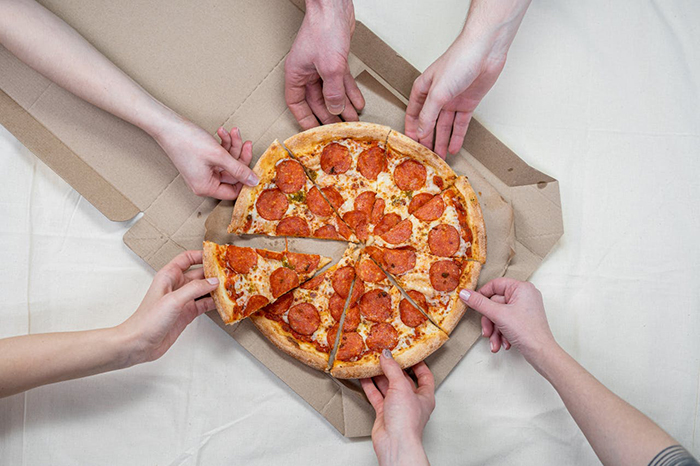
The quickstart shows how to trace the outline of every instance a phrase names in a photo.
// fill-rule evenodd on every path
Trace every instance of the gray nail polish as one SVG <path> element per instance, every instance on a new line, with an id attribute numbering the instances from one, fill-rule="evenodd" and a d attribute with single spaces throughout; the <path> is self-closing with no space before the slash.
<path id="1" fill-rule="evenodd" d="M 392 359 L 393 357 L 393 356 L 390 350 L 386 349 L 385 348 L 382 352 L 382 353 L 385 358 Z"/>

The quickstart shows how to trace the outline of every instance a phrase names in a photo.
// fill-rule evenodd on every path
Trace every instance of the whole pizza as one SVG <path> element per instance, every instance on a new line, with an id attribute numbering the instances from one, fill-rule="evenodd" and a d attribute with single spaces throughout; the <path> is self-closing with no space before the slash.
<path id="1" fill-rule="evenodd" d="M 467 309 L 457 296 L 462 288 L 474 289 L 486 257 L 486 235 L 479 202 L 466 177 L 458 176 L 439 156 L 413 140 L 385 126 L 358 122 L 327 125 L 302 132 L 281 143 L 275 140 L 253 168 L 261 180 L 257 187 L 244 187 L 234 207 L 229 233 L 318 238 L 349 243 L 341 260 L 322 271 L 331 259 L 318 255 L 204 243 L 205 276 L 220 278 L 220 286 L 212 294 L 222 319 L 229 325 L 247 317 L 278 348 L 308 365 L 339 378 L 362 378 L 380 375 L 379 354 L 386 348 L 404 369 L 418 363 L 444 344 Z"/>

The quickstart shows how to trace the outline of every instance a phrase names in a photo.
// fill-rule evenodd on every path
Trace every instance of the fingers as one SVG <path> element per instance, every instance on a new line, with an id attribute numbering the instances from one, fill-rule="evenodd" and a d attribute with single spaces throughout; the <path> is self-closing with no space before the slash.
<path id="1" fill-rule="evenodd" d="M 219 281 L 217 278 L 210 278 L 208 279 L 195 280 L 188 283 L 171 293 L 177 304 L 183 306 L 189 302 L 205 295 L 217 288 Z"/>
<path id="2" fill-rule="evenodd" d="M 187 271 L 184 275 L 186 282 L 188 282 L 194 280 L 203 279 L 204 277 L 204 269 L 201 267 Z"/>
<path id="3" fill-rule="evenodd" d="M 227 153 L 226 155 L 221 157 L 219 161 L 219 166 L 235 179 L 240 182 L 248 186 L 256 186 L 259 182 L 259 177 L 245 164 L 241 161 L 233 158 Z"/>
<path id="4" fill-rule="evenodd" d="M 232 157 L 236 159 L 239 159 L 241 155 L 241 150 L 243 142 L 239 128 L 235 127 L 231 129 L 229 137 L 231 141 L 229 152 Z"/>
<path id="5" fill-rule="evenodd" d="M 358 121 L 359 117 L 357 111 L 351 103 L 349 99 L 346 99 L 346 103 L 345 108 L 340 115 L 344 121 Z"/>
<path id="6" fill-rule="evenodd" d="M 219 127 L 217 131 L 217 134 L 220 138 L 222 142 L 221 143 L 222 147 L 227 151 L 230 151 L 231 143 L 231 136 L 227 133 L 223 127 Z"/>
<path id="7" fill-rule="evenodd" d="M 482 287 L 478 290 L 482 295 L 490 298 L 491 296 L 496 295 L 506 296 L 506 291 L 510 286 L 514 286 L 521 282 L 511 278 L 502 277 L 494 279 L 488 282 Z"/>
<path id="8" fill-rule="evenodd" d="M 381 376 L 377 376 L 373 378 L 373 380 L 375 384 L 380 391 L 384 396 L 387 394 L 389 386 L 389 382 L 386 376 L 382 375 Z"/>
<path id="9" fill-rule="evenodd" d="M 434 393 L 435 387 L 435 383 L 433 374 L 425 363 L 421 361 L 421 362 L 414 366 L 413 367 L 413 371 L 416 376 L 418 384 L 418 390 L 421 391 L 422 390 L 427 392 Z"/>
<path id="10" fill-rule="evenodd" d="M 409 387 L 409 383 L 404 376 L 404 372 L 399 365 L 393 358 L 390 351 L 385 349 L 380 356 L 380 365 L 383 372 L 389 382 L 389 386 L 392 388 L 402 388 Z"/>
<path id="11" fill-rule="evenodd" d="M 490 343 L 490 348 L 492 353 L 497 353 L 500 349 L 502 344 L 501 337 L 501 333 L 497 330 L 495 330 L 489 339 Z"/>
<path id="12" fill-rule="evenodd" d="M 168 266 L 174 266 L 178 268 L 183 273 L 188 270 L 192 266 L 198 264 L 202 264 L 203 252 L 200 250 L 189 250 L 183 252 L 179 254 L 169 262 Z"/>
<path id="13" fill-rule="evenodd" d="M 215 309 L 215 304 L 213 298 L 209 297 L 204 297 L 206 298 L 199 299 L 194 302 L 196 314 L 193 318 L 211 310 Z"/>
<path id="14" fill-rule="evenodd" d="M 435 89 L 431 89 L 426 98 L 423 106 L 418 117 L 418 132 L 417 134 L 420 141 L 423 145 L 423 140 L 432 141 L 432 136 L 438 116 L 443 106 L 447 103 L 449 99 L 444 99 L 441 95 L 437 95 Z"/>
<path id="15" fill-rule="evenodd" d="M 458 152 L 463 145 L 465 137 L 467 132 L 468 126 L 472 116 L 472 112 L 467 113 L 463 112 L 457 112 L 454 121 L 452 129 L 452 135 L 449 142 L 448 151 L 449 153 L 454 154 Z"/>
<path id="16" fill-rule="evenodd" d="M 435 146 L 434 151 L 443 159 L 446 157 L 450 136 L 453 130 L 452 128 L 455 117 L 455 112 L 444 110 L 441 110 L 438 118 L 436 127 Z"/>
<path id="17" fill-rule="evenodd" d="M 221 182 L 217 187 L 211 195 L 213 197 L 217 199 L 224 200 L 236 200 L 242 188 L 242 184 L 238 183 L 233 184 L 229 184 L 225 182 Z"/>
<path id="18" fill-rule="evenodd" d="M 322 90 L 326 108 L 331 115 L 339 115 L 345 110 L 346 104 L 345 77 L 347 70 L 347 63 L 342 68 L 339 66 L 333 66 L 327 69 L 325 66 L 318 70 L 320 76 L 323 81 Z"/>
<path id="19" fill-rule="evenodd" d="M 320 80 L 307 85 L 306 92 L 308 104 L 315 115 L 322 125 L 332 123 L 336 123 L 341 121 L 339 117 L 330 113 L 327 109 Z"/>
<path id="20" fill-rule="evenodd" d="M 481 319 L 482 331 L 482 335 L 487 338 L 490 338 L 493 333 L 494 329 L 494 325 L 492 321 L 483 315 Z"/>
<path id="21" fill-rule="evenodd" d="M 360 379 L 360 382 L 363 390 L 374 409 L 378 412 L 382 408 L 383 404 L 384 397 L 377 388 L 371 378 Z"/>
<path id="22" fill-rule="evenodd" d="M 363 96 L 355 80 L 348 69 L 344 77 L 345 91 L 353 107 L 359 112 L 363 109 L 365 105 L 365 101 Z"/>
<path id="23" fill-rule="evenodd" d="M 405 134 L 418 142 L 418 118 L 427 96 L 430 86 L 431 80 L 425 77 L 426 75 L 424 74 L 414 81 L 410 95 L 405 118 Z"/>
<path id="24" fill-rule="evenodd" d="M 252 141 L 246 141 L 243 145 L 241 149 L 241 153 L 239 161 L 247 166 L 249 166 L 252 159 Z"/>
<path id="25" fill-rule="evenodd" d="M 503 346 L 506 351 L 510 349 L 511 347 L 511 345 L 507 338 L 503 334 L 501 335 Z"/>
<path id="26" fill-rule="evenodd" d="M 498 323 L 499 321 L 502 305 L 492 301 L 478 292 L 464 289 L 465 290 L 460 291 L 459 298 L 471 307 L 494 322 Z"/>

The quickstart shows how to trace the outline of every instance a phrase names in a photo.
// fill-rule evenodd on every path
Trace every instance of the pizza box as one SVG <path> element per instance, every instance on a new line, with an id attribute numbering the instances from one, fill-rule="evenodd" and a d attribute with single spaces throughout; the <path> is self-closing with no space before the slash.
<path id="1" fill-rule="evenodd" d="M 300 0 L 232 1 L 224 9 L 214 0 L 168 2 L 167 10 L 154 0 L 130 0 L 116 3 L 44 0 L 40 2 L 78 30 L 85 38 L 158 99 L 213 134 L 218 127 L 239 126 L 245 138 L 254 141 L 254 162 L 274 139 L 283 140 L 299 130 L 283 99 L 283 62 L 304 16 Z M 284 241 L 278 238 L 238 238 L 225 234 L 233 203 L 195 197 L 159 146 L 146 133 L 80 100 L 42 77 L 0 47 L 0 123 L 112 221 L 125 221 L 141 215 L 124 236 L 125 244 L 156 270 L 182 250 L 201 248 L 203 237 L 220 242 L 233 241 L 282 249 Z M 472 120 L 462 151 L 446 160 L 458 174 L 468 176 L 482 204 L 488 237 L 488 259 L 479 282 L 503 275 L 527 280 L 563 233 L 558 181 L 528 166 L 476 120 Z M 307 367 L 277 350 L 246 321 L 234 326 L 224 326 L 215 312 L 207 314 L 331 423 L 345 437 L 369 436 L 375 414 L 355 381 L 341 381 Z M 403 114 L 412 83 L 420 73 L 359 21 L 351 45 L 350 67 L 368 102 L 360 119 L 403 130 Z M 426 360 L 440 385 L 480 336 L 479 315 L 469 310 L 446 344 Z M 291 239 L 288 246 L 294 250 L 320 252 L 338 258 L 346 244 L 312 239 Z M 220 59 L 221 43 L 234 52 Z"/>

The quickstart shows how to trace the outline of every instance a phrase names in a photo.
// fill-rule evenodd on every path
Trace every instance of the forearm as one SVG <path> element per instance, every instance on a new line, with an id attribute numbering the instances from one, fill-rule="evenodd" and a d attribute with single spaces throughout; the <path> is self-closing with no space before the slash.
<path id="1" fill-rule="evenodd" d="M 382 442 L 382 445 L 375 444 L 374 447 L 378 460 L 380 466 L 404 466 L 430 465 L 426 455 L 420 438 L 403 438 L 401 439 Z"/>
<path id="2" fill-rule="evenodd" d="M 490 44 L 492 50 L 505 55 L 512 42 L 526 12 L 532 0 L 472 0 L 465 25 L 458 39 L 461 42 Z"/>
<path id="3" fill-rule="evenodd" d="M 126 338 L 116 328 L 87 331 L 30 335 L 14 337 L 0 340 L 0 398 L 43 385 L 83 377 L 126 367 L 132 364 Z"/>
<path id="4" fill-rule="evenodd" d="M 656 454 L 667 447 L 678 443 L 646 416 L 614 394 L 590 374 L 559 346 L 555 346 L 542 355 L 534 366 L 556 389 L 568 410 L 603 464 L 630 465 L 648 464 Z"/>
<path id="5" fill-rule="evenodd" d="M 70 26 L 35 1 L 23 0 L 11 0 L 0 4 L 0 43 L 26 64 L 68 91 L 100 108 L 141 128 L 153 136 L 163 129 L 177 115 L 155 99 L 98 51 Z"/>

